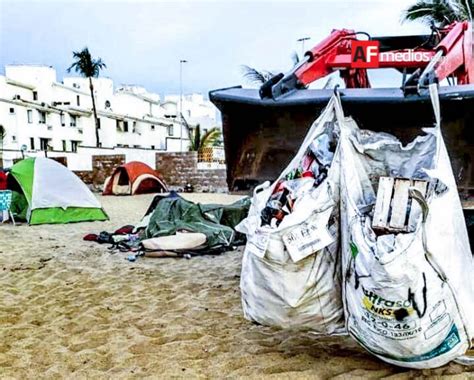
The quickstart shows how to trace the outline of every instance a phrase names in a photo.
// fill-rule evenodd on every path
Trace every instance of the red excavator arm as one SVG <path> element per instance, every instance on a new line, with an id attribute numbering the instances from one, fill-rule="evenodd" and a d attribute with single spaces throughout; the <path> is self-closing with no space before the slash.
<path id="1" fill-rule="evenodd" d="M 413 74 L 403 85 L 409 83 L 419 88 L 435 81 L 440 81 L 449 77 L 455 77 L 458 84 L 465 84 L 474 83 L 473 43 L 471 22 L 456 22 L 443 29 L 433 29 L 432 36 L 407 36 L 370 38 L 369 42 L 377 46 L 377 65 L 370 68 L 393 68 L 408 74 Z M 281 74 L 271 79 L 261 87 L 260 93 L 261 97 L 277 97 L 296 89 L 303 88 L 316 80 L 338 71 L 345 82 L 347 88 L 369 88 L 370 84 L 366 68 L 354 65 L 354 48 L 360 41 L 357 36 L 364 33 L 357 33 L 351 30 L 342 29 L 333 31 L 328 37 L 315 46 L 305 54 L 304 60 L 289 73 L 285 75 Z"/>

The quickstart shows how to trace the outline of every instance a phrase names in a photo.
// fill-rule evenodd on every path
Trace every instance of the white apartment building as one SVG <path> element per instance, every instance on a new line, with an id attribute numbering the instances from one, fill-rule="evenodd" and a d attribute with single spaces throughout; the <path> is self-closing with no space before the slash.
<path id="1" fill-rule="evenodd" d="M 180 103 L 180 95 L 165 95 L 163 104 L 165 107 L 169 103 L 176 105 L 178 109 L 181 107 L 183 116 L 189 124 L 194 125 L 200 124 L 203 130 L 206 130 L 215 127 L 220 127 L 220 122 L 217 122 L 220 118 L 217 108 L 201 94 L 195 93 L 183 95 L 181 106 Z"/>
<path id="2" fill-rule="evenodd" d="M 11 166 L 14 159 L 24 156 L 44 155 L 46 150 L 49 156 L 65 155 L 72 158 L 74 169 L 82 170 L 86 164 L 81 164 L 81 157 L 77 157 L 79 153 L 87 151 L 88 157 L 84 156 L 84 161 L 89 162 L 91 154 L 115 154 L 110 150 L 126 151 L 132 157 L 154 157 L 154 151 L 172 151 L 187 150 L 189 141 L 187 128 L 180 122 L 178 111 L 178 101 L 171 99 L 161 102 L 159 95 L 147 92 L 142 86 L 124 86 L 114 89 L 113 81 L 108 78 L 93 78 L 94 93 L 99 123 L 100 148 L 96 148 L 95 125 L 88 79 L 80 77 L 65 77 L 62 83 L 58 82 L 55 69 L 47 66 L 29 65 L 6 65 L 4 76 L 0 76 L 0 154 L 5 167 Z M 196 98 L 196 105 L 191 101 L 183 102 L 183 110 L 191 109 L 191 115 L 203 107 L 203 98 Z M 217 124 L 215 107 L 209 102 L 208 115 L 214 114 L 213 124 Z M 188 124 L 194 126 L 193 118 L 188 118 Z"/>

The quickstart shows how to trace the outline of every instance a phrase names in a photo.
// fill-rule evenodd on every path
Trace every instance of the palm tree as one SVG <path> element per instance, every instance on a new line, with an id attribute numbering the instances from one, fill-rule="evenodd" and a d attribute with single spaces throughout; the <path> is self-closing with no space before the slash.
<path id="1" fill-rule="evenodd" d="M 251 83 L 256 84 L 262 84 L 264 83 L 275 75 L 275 74 L 269 71 L 264 70 L 260 71 L 254 68 L 250 67 L 246 65 L 242 65 L 243 76 Z"/>
<path id="2" fill-rule="evenodd" d="M 267 71 L 259 71 L 249 66 L 243 65 L 242 68 L 243 72 L 243 76 L 251 83 L 256 84 L 263 84 L 277 74 Z M 300 56 L 294 51 L 291 57 L 294 67 L 301 62 Z M 335 80 L 335 78 L 331 76 L 323 86 L 322 88 L 325 89 L 332 88 Z M 304 87 L 307 88 L 307 86 Z"/>
<path id="3" fill-rule="evenodd" d="M 106 64 L 102 60 L 101 58 L 94 59 L 91 55 L 87 47 L 84 47 L 81 51 L 73 52 L 73 57 L 74 61 L 70 67 L 66 70 L 69 72 L 73 69 L 82 76 L 89 79 L 89 87 L 91 95 L 92 101 L 93 110 L 95 122 L 95 126 L 96 146 L 100 148 L 99 133 L 99 121 L 97 115 L 96 104 L 95 106 L 94 90 L 92 78 L 98 78 L 100 71 L 106 68 Z"/>
<path id="4" fill-rule="evenodd" d="M 201 152 L 204 148 L 209 147 L 216 146 L 221 141 L 222 133 L 220 129 L 216 127 L 214 127 L 208 130 L 203 134 L 201 134 L 201 129 L 198 123 L 195 128 L 189 128 L 189 134 L 190 140 L 189 151 L 194 151 Z"/>
<path id="5" fill-rule="evenodd" d="M 243 72 L 243 76 L 251 83 L 256 84 L 263 84 L 277 74 L 265 70 L 261 71 L 248 66 L 244 65 L 242 67 Z M 332 88 L 335 80 L 335 78 L 331 76 L 327 81 L 322 87 L 324 89 Z M 295 66 L 301 62 L 301 59 L 297 53 L 293 52 L 291 59 L 293 63 L 293 66 Z M 307 88 L 307 86 L 304 87 Z"/>
<path id="6" fill-rule="evenodd" d="M 241 66 L 243 72 L 243 76 L 251 83 L 256 84 L 262 84 L 276 75 L 277 74 L 270 71 L 264 70 L 260 71 L 254 68 L 250 67 L 246 65 Z M 294 67 L 300 62 L 300 58 L 296 52 L 292 52 L 291 59 L 292 61 Z"/>
<path id="7" fill-rule="evenodd" d="M 298 54 L 294 51 L 291 56 L 291 59 L 293 63 L 293 66 L 295 66 L 299 63 L 300 63 L 301 60 Z"/>
<path id="8" fill-rule="evenodd" d="M 474 0 L 419 0 L 407 9 L 403 14 L 403 19 L 406 21 L 413 21 L 418 20 L 441 27 L 446 26 L 455 21 L 471 20 L 474 9 Z"/>

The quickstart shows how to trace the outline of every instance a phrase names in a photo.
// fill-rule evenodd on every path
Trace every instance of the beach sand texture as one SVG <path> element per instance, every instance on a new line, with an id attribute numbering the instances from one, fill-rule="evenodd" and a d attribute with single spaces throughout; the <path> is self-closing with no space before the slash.
<path id="1" fill-rule="evenodd" d="M 110 254 L 105 245 L 82 241 L 85 233 L 97 233 L 103 230 L 112 231 L 121 226 L 138 222 L 151 201 L 152 195 L 130 197 L 99 197 L 111 220 L 107 222 L 86 223 L 63 225 L 22 226 L 0 225 L 0 378 L 69 378 L 122 378 L 145 377 L 153 378 L 190 377 L 216 378 L 250 376 L 254 378 L 310 378 L 315 379 L 382 378 L 399 379 L 437 376 L 455 379 L 474 378 L 474 370 L 454 363 L 435 370 L 413 371 L 390 366 L 367 354 L 347 337 L 316 338 L 304 333 L 280 331 L 250 323 L 242 317 L 239 287 L 241 249 L 215 257 L 209 256 L 187 259 L 164 259 L 142 258 L 133 263 L 127 262 L 125 253 Z M 191 194 L 186 197 L 194 201 L 231 203 L 236 196 L 203 194 Z"/>

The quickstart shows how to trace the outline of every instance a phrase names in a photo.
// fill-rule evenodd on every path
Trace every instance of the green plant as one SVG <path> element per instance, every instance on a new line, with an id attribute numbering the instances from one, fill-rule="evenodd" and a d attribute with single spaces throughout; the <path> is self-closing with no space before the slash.
<path id="1" fill-rule="evenodd" d="M 275 74 L 269 71 L 264 70 L 260 71 L 254 68 L 250 67 L 246 65 L 242 65 L 242 69 L 244 78 L 249 82 L 255 84 L 262 84 L 264 83 L 275 75 Z"/>
<path id="2" fill-rule="evenodd" d="M 474 9 L 474 2 L 471 0 L 418 0 L 417 2 L 404 11 L 402 16 L 404 21 L 420 21 L 442 27 L 450 24 L 455 21 L 471 20 Z"/>
<path id="3" fill-rule="evenodd" d="M 202 134 L 200 125 L 199 124 L 194 128 L 188 128 L 189 135 L 190 139 L 189 151 L 194 151 L 201 152 L 204 148 L 218 145 L 221 141 L 222 137 L 222 133 L 220 129 L 216 127 L 214 127 L 208 130 L 203 134 Z"/>
<path id="4" fill-rule="evenodd" d="M 248 80 L 249 83 L 258 84 L 263 84 L 277 74 L 270 71 L 265 70 L 261 70 L 261 71 L 246 65 L 242 65 L 241 67 L 243 74 L 244 78 Z M 300 61 L 300 58 L 296 52 L 292 52 L 291 58 L 293 66 L 297 65 Z"/>
<path id="5" fill-rule="evenodd" d="M 277 74 L 266 70 L 260 71 L 254 68 L 250 67 L 246 65 L 241 65 L 242 69 L 244 78 L 247 79 L 249 83 L 256 84 L 263 84 Z M 297 53 L 293 51 L 291 58 L 293 65 L 294 66 L 298 65 L 301 61 L 301 59 Z M 329 88 L 333 86 L 334 78 L 330 77 L 326 83 L 324 84 L 322 88 L 325 89 Z M 305 85 L 304 88 L 308 88 Z"/>

